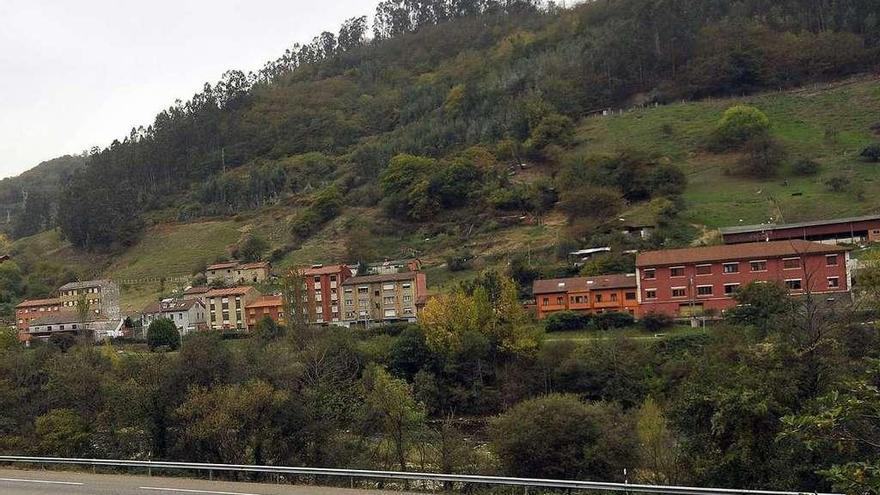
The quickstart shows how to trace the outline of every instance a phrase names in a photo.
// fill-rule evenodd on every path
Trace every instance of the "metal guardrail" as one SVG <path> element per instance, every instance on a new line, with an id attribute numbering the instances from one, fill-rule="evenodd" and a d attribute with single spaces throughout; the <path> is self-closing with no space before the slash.
<path id="1" fill-rule="evenodd" d="M 689 487 L 582 481 L 452 474 L 325 468 L 193 463 L 166 461 L 149 461 L 13 456 L 0 456 L 0 463 L 11 463 L 141 468 L 148 469 L 173 469 L 196 471 L 221 471 L 278 474 L 325 476 L 332 477 L 441 482 L 511 486 L 585 490 L 676 495 L 841 495 L 824 493 Z"/>

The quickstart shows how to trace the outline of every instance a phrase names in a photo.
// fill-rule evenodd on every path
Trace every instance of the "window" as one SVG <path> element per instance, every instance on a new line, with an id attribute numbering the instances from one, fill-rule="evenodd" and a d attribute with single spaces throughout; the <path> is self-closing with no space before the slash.
<path id="1" fill-rule="evenodd" d="M 682 287 L 675 287 L 677 288 L 672 288 L 672 297 L 675 298 L 679 298 L 686 297 L 686 288 Z"/>
<path id="2" fill-rule="evenodd" d="M 337 281 L 337 276 L 335 275 L 331 275 L 329 278 L 330 281 L 333 282 Z"/>
<path id="3" fill-rule="evenodd" d="M 671 267 L 670 270 L 670 277 L 684 277 L 685 275 L 685 271 L 684 267 Z"/>
<path id="4" fill-rule="evenodd" d="M 738 289 L 740 285 L 738 284 L 725 284 L 724 287 L 724 294 L 727 295 L 731 295 L 735 294 Z"/>
<path id="5" fill-rule="evenodd" d="M 766 260 L 762 260 L 758 261 L 750 261 L 750 268 L 751 272 L 762 272 L 767 271 L 767 264 Z"/>
<path id="6" fill-rule="evenodd" d="M 832 267 L 834 266 L 838 266 L 838 255 L 834 254 L 832 255 L 826 255 L 826 266 Z"/>
<path id="7" fill-rule="evenodd" d="M 636 300 L 636 293 L 634 292 L 626 292 L 625 295 L 625 299 L 628 301 Z"/>
<path id="8" fill-rule="evenodd" d="M 595 297 L 595 302 L 599 303 L 602 302 L 602 294 L 596 294 Z"/>
<path id="9" fill-rule="evenodd" d="M 655 299 L 657 298 L 657 294 L 656 289 L 646 289 L 645 294 L 646 299 Z"/>
<path id="10" fill-rule="evenodd" d="M 556 299 L 556 304 L 559 305 L 563 305 L 564 303 L 564 297 L 560 296 L 559 295 Z"/>
<path id="11" fill-rule="evenodd" d="M 785 281 L 786 286 L 791 290 L 794 291 L 798 290 L 802 290 L 802 280 L 800 279 L 790 279 Z"/>
<path id="12" fill-rule="evenodd" d="M 700 296 L 709 296 L 713 295 L 713 286 L 709 285 L 705 285 L 707 286 L 697 286 L 697 295 Z"/>
<path id="13" fill-rule="evenodd" d="M 617 300 L 617 295 L 616 293 L 612 293 L 610 296 L 610 300 L 613 302 L 616 302 Z"/>
<path id="14" fill-rule="evenodd" d="M 728 274 L 740 273 L 739 272 L 739 263 L 737 262 L 732 262 L 730 263 L 724 263 L 723 266 L 723 273 Z"/>
<path id="15" fill-rule="evenodd" d="M 801 258 L 784 258 L 783 261 L 783 269 L 797 269 L 801 267 Z"/>
<path id="16" fill-rule="evenodd" d="M 699 275 L 710 275 L 712 272 L 712 265 L 708 264 L 704 264 L 706 265 L 697 265 L 696 268 L 696 274 Z"/>
<path id="17" fill-rule="evenodd" d="M 653 268 L 649 268 L 644 270 L 644 278 L 647 280 L 654 280 L 656 277 L 656 270 Z"/>
<path id="18" fill-rule="evenodd" d="M 542 303 L 543 306 L 549 306 L 549 298 L 545 298 L 547 297 L 543 298 Z"/>
<path id="19" fill-rule="evenodd" d="M 839 282 L 839 277 L 829 277 L 827 280 L 828 284 L 828 288 L 838 288 L 840 287 Z"/>

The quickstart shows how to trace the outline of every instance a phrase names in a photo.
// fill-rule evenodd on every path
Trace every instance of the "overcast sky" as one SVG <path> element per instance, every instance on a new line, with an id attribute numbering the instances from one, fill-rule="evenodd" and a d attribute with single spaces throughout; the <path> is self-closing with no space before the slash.
<path id="1" fill-rule="evenodd" d="M 228 69 L 256 70 L 266 61 L 279 57 L 293 42 L 306 42 L 323 30 L 336 32 L 343 19 L 360 15 L 372 16 L 377 0 L 150 0 L 143 2 L 112 0 L 0 0 L 0 178 L 15 175 L 43 161 L 65 154 L 78 153 L 93 146 L 106 146 L 115 138 L 125 137 L 133 126 L 151 124 L 155 115 L 178 99 L 187 100 L 207 82 L 213 83 Z"/>

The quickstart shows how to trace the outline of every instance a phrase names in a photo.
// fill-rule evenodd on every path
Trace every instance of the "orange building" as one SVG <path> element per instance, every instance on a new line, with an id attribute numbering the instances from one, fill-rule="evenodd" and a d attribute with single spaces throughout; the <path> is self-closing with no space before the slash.
<path id="1" fill-rule="evenodd" d="M 52 298 L 48 299 L 26 300 L 17 305 L 15 309 L 16 325 L 16 329 L 21 333 L 26 333 L 32 320 L 45 316 L 50 312 L 54 312 L 61 311 L 62 306 L 62 302 L 60 298 Z"/>
<path id="2" fill-rule="evenodd" d="M 639 307 L 636 276 L 632 274 L 624 275 L 607 275 L 592 277 L 580 277 L 560 279 L 536 280 L 533 284 L 533 293 L 536 299 L 536 313 L 538 318 L 542 319 L 555 312 L 570 311 L 589 313 L 621 312 L 636 315 Z"/>
<path id="3" fill-rule="evenodd" d="M 247 324 L 248 328 L 252 328 L 261 320 L 267 316 L 279 324 L 285 324 L 283 299 L 281 295 L 276 296 L 264 296 L 246 305 Z"/>

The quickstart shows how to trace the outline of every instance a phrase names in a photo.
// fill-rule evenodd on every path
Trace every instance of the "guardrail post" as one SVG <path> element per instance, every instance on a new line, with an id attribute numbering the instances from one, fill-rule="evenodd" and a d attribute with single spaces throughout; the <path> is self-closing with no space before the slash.
<path id="1" fill-rule="evenodd" d="M 212 481 L 213 479 L 213 470 L 209 469 L 208 471 L 209 475 L 209 481 Z"/>

